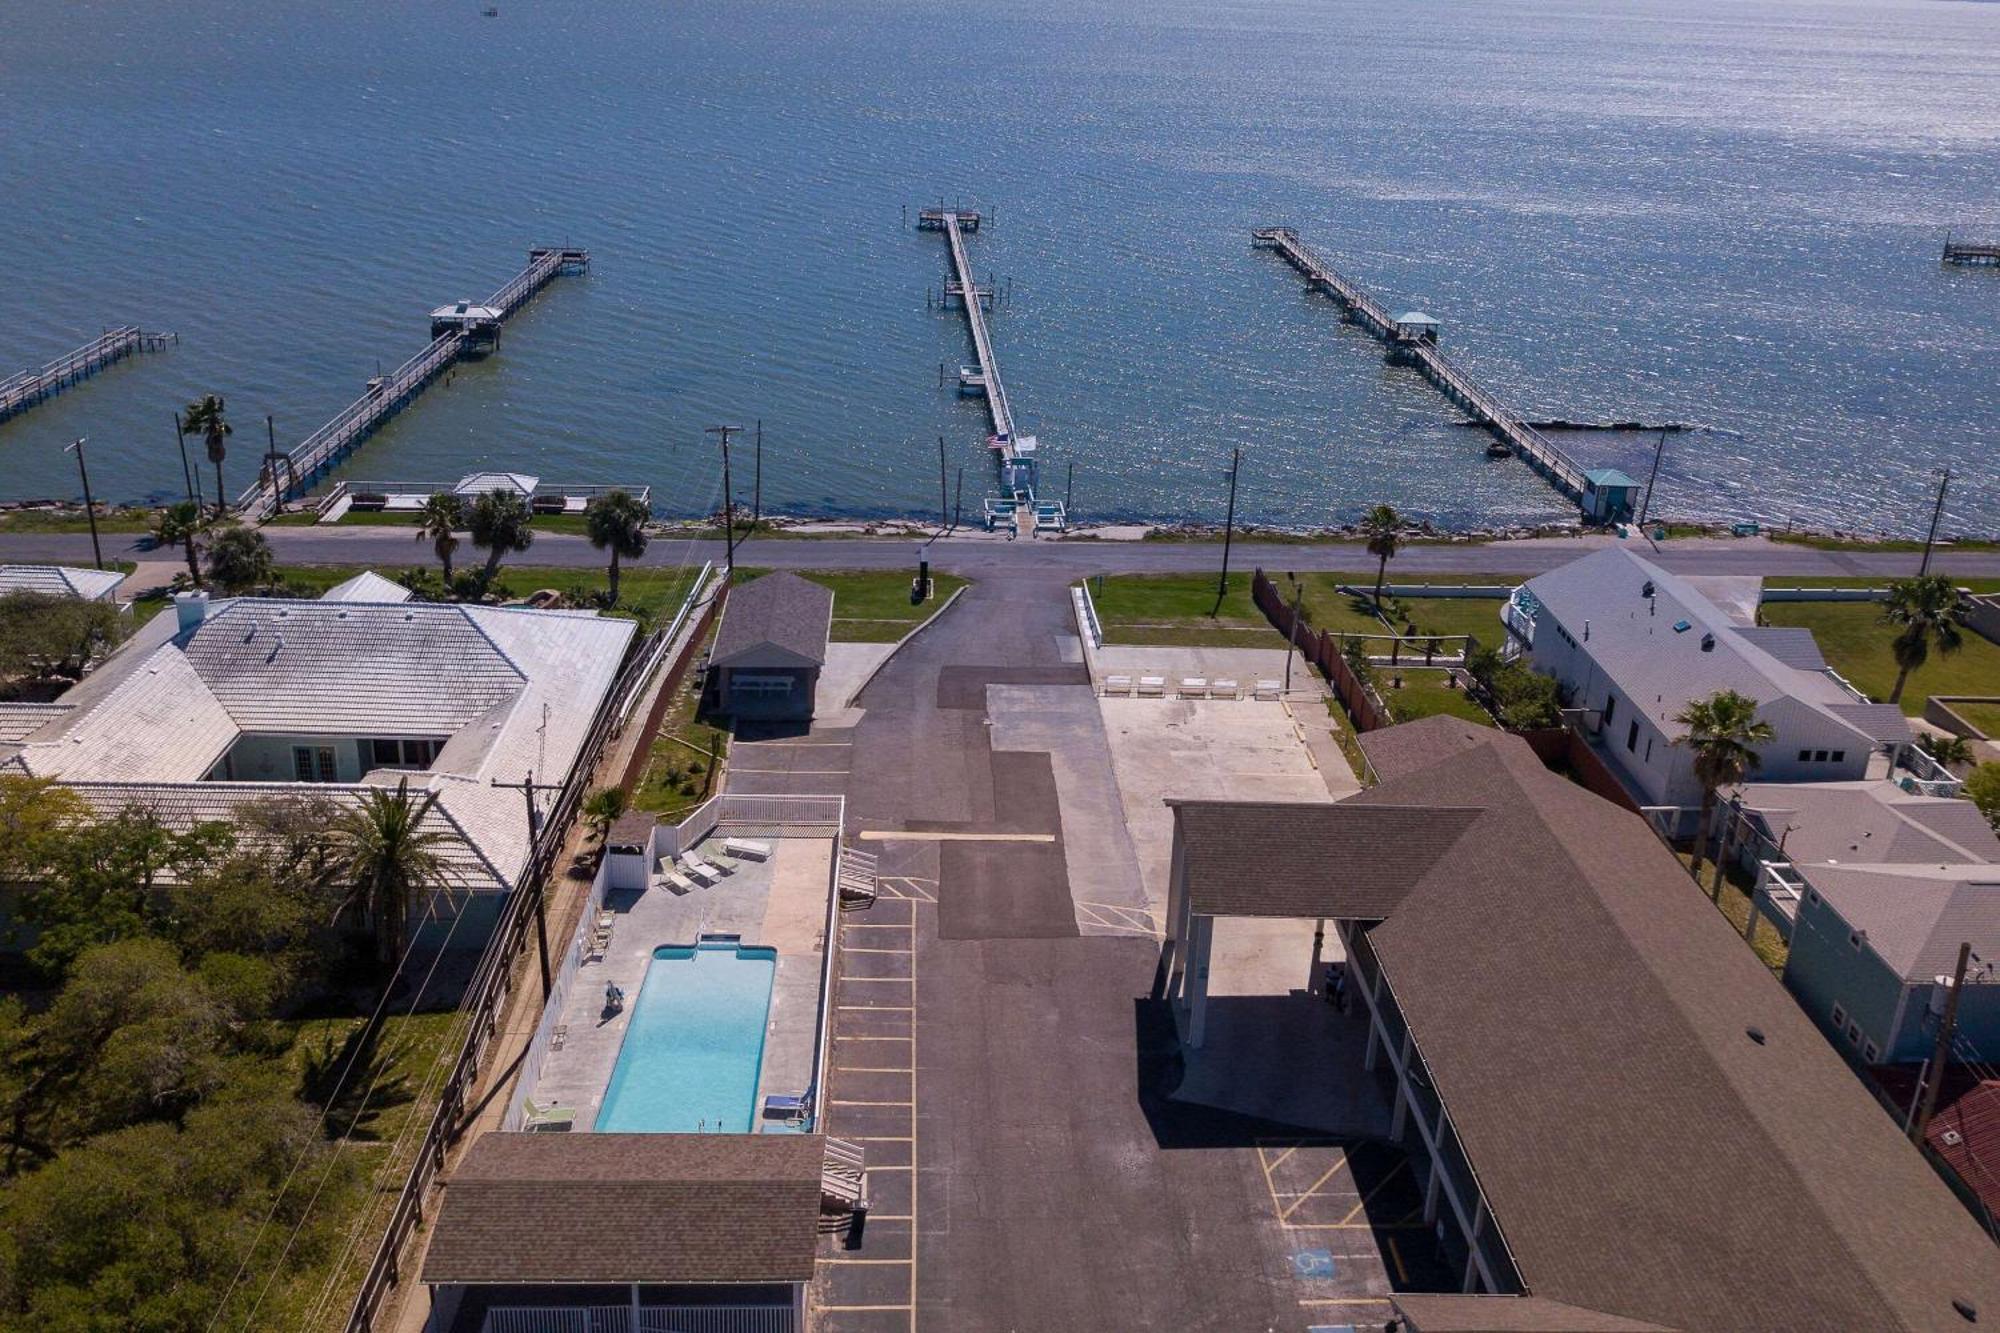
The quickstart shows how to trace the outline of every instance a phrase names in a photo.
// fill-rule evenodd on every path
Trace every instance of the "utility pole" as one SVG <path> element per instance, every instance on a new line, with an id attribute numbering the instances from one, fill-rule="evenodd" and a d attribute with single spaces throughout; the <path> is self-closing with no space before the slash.
<path id="1" fill-rule="evenodd" d="M 1067 522 L 1073 503 L 1074 459 L 1068 460 L 1065 499 L 1065 521 Z"/>
<path id="2" fill-rule="evenodd" d="M 546 926 L 546 905 L 545 884 L 549 867 L 538 866 L 535 852 L 543 829 L 541 817 L 535 803 L 535 791 L 561 791 L 560 785 L 535 783 L 533 770 L 528 770 L 523 782 L 511 783 L 493 779 L 492 787 L 522 790 L 525 799 L 528 821 L 530 854 L 526 864 L 533 881 L 532 885 L 517 885 L 517 889 L 525 889 L 533 894 L 539 963 L 544 1001 L 548 1000 L 552 991 L 552 973 Z"/>
<path id="3" fill-rule="evenodd" d="M 954 508 L 951 527 L 954 532 L 962 520 L 963 467 L 961 465 L 957 470 L 955 487 Z"/>
<path id="4" fill-rule="evenodd" d="M 1951 474 L 1949 467 L 1944 467 L 1941 471 L 1940 481 L 1936 500 L 1924 547 L 1922 559 L 1918 573 L 1920 577 L 1928 574 Z"/>
<path id="5" fill-rule="evenodd" d="M 1232 467 L 1229 478 L 1229 494 L 1225 534 L 1225 544 L 1216 605 L 1218 612 L 1227 593 L 1230 554 L 1233 534 L 1233 519 L 1240 462 L 1240 445 L 1233 450 Z"/>
<path id="6" fill-rule="evenodd" d="M 185 447 L 185 435 L 180 415 L 177 410 L 174 415 L 174 420 L 180 457 L 183 465 L 184 477 L 187 499 L 196 500 L 194 476 Z"/>
<path id="7" fill-rule="evenodd" d="M 730 467 L 729 438 L 732 433 L 739 433 L 744 429 L 739 426 L 722 425 L 705 428 L 705 433 L 718 435 L 720 439 L 723 464 L 723 478 L 727 580 L 733 585 L 735 540 Z"/>
<path id="8" fill-rule="evenodd" d="M 946 449 L 944 436 L 938 435 L 938 453 L 940 473 L 940 522 L 941 530 L 948 529 L 950 515 L 948 502 Z"/>
<path id="9" fill-rule="evenodd" d="M 1636 525 L 1643 528 L 1646 519 L 1661 463 L 1668 432 L 1663 428 L 1660 433 L 1655 456 Z"/>
<path id="10" fill-rule="evenodd" d="M 1303 590 L 1303 583 L 1295 583 L 1295 593 L 1288 637 L 1288 650 L 1285 664 L 1284 689 L 1287 694 L 1290 690 L 1292 659 L 1297 646 L 1299 620 L 1302 602 Z"/>
<path id="11" fill-rule="evenodd" d="M 761 419 L 757 419 L 755 427 L 755 453 L 753 485 L 753 513 L 752 532 L 755 533 L 761 520 Z"/>
<path id="12" fill-rule="evenodd" d="M 1923 1088 L 1920 1110 L 1909 1128 L 1912 1143 L 1922 1144 L 1937 1102 L 1949 1054 L 1959 1003 L 1970 956 L 1970 942 L 1962 942 L 1958 954 L 1952 986 L 1947 996 Z"/>
<path id="13" fill-rule="evenodd" d="M 65 448 L 65 452 L 74 452 L 78 462 L 92 543 L 95 567 L 102 571 L 103 563 L 98 530 L 85 461 L 84 448 L 86 437 L 78 437 L 73 444 Z"/>

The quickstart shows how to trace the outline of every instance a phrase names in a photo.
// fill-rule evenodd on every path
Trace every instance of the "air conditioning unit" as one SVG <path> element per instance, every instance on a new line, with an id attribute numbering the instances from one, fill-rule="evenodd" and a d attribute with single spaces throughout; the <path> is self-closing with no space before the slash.
<path id="1" fill-rule="evenodd" d="M 1949 993 L 1953 985 L 1953 976 L 1946 974 L 1934 976 L 1934 985 L 1928 1000 L 1927 1009 L 1930 1017 L 1941 1017 Z"/>

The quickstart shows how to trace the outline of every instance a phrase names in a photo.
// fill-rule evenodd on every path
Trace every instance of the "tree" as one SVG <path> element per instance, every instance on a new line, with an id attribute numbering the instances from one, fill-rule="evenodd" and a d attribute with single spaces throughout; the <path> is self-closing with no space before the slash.
<path id="1" fill-rule="evenodd" d="M 50 866 L 59 839 L 86 816 L 89 807 L 72 789 L 58 785 L 51 779 L 0 773 L 0 882 L 18 884 L 38 880 Z"/>
<path id="2" fill-rule="evenodd" d="M 228 523 L 219 527 L 210 543 L 208 555 L 210 576 L 225 593 L 236 594 L 268 586 L 275 577 L 274 558 L 267 540 L 261 530 L 234 523 Z"/>
<path id="3" fill-rule="evenodd" d="M 533 542 L 532 515 L 527 503 L 517 492 L 496 490 L 480 494 L 468 514 L 468 525 L 474 546 L 488 552 L 479 583 L 480 594 L 485 595 L 505 555 L 528 550 Z"/>
<path id="4" fill-rule="evenodd" d="M 358 806 L 342 811 L 332 825 L 337 871 L 347 888 L 341 910 L 351 911 L 373 926 L 378 963 L 393 964 L 405 941 L 412 910 L 429 892 L 445 886 L 452 877 L 443 850 L 452 835 L 420 827 L 438 798 L 435 792 L 411 793 L 406 777 L 393 790 L 373 789 L 363 794 Z"/>
<path id="5" fill-rule="evenodd" d="M 1703 790 L 1693 849 L 1692 870 L 1698 879 L 1719 790 L 1739 784 L 1762 764 L 1756 747 L 1775 739 L 1773 726 L 1757 718 L 1758 701 L 1726 688 L 1707 697 L 1690 702 L 1673 719 L 1688 730 L 1672 743 L 1686 746 L 1693 752 L 1694 770 Z M 1724 859 L 1718 856 L 1712 896 L 1719 901 Z"/>
<path id="6" fill-rule="evenodd" d="M 166 506 L 155 515 L 151 535 L 157 547 L 165 548 L 179 545 L 183 547 L 190 578 L 195 587 L 201 587 L 201 574 L 198 561 L 196 539 L 206 526 L 199 502 L 184 499 Z"/>
<path id="7" fill-rule="evenodd" d="M 1909 675 L 1925 663 L 1934 646 L 1941 656 L 1955 653 L 1964 643 L 1959 627 L 1964 623 L 1965 605 L 1959 589 L 1945 575 L 1924 575 L 1892 582 L 1883 612 L 1884 620 L 1901 627 L 1891 646 L 1899 671 L 1888 702 L 1900 703 Z"/>
<path id="8" fill-rule="evenodd" d="M 118 643 L 122 630 L 117 608 L 110 603 L 23 590 L 0 595 L 0 690 L 47 676 L 77 676 L 98 653 Z"/>
<path id="9" fill-rule="evenodd" d="M 460 496 L 447 492 L 437 492 L 428 497 L 420 513 L 419 542 L 429 540 L 442 568 L 442 580 L 448 594 L 453 578 L 453 556 L 460 544 L 457 532 L 465 523 L 464 507 Z"/>
<path id="10" fill-rule="evenodd" d="M 586 530 L 593 547 L 609 550 L 608 583 L 608 601 L 615 606 L 619 597 L 620 569 L 621 558 L 636 559 L 643 555 L 648 541 L 645 529 L 650 517 L 648 507 L 627 491 L 615 489 L 591 500 L 585 511 Z"/>
<path id="11" fill-rule="evenodd" d="M 582 808 L 583 816 L 594 838 L 600 841 L 607 836 L 609 829 L 626 811 L 629 805 L 629 795 L 620 787 L 606 787 L 592 793 L 585 801 Z"/>
<path id="12" fill-rule="evenodd" d="M 1387 562 L 1398 552 L 1403 521 L 1396 510 L 1388 504 L 1377 504 L 1365 514 L 1360 523 L 1360 531 L 1367 539 L 1366 550 L 1378 558 L 1378 574 L 1374 589 L 1374 601 L 1380 609 Z"/>
<path id="13" fill-rule="evenodd" d="M 183 412 L 183 427 L 186 433 L 201 436 L 204 441 L 208 460 L 214 465 L 216 480 L 216 516 L 221 517 L 227 510 L 223 481 L 222 465 L 226 457 L 226 442 L 233 429 L 226 419 L 224 399 L 220 395 L 206 394 Z"/>
<path id="14" fill-rule="evenodd" d="M 1964 736 L 1952 735 L 1932 735 L 1923 741 L 1922 746 L 1937 762 L 1948 770 L 1955 771 L 1972 765 L 1976 760 L 1976 753 L 1971 741 Z"/>
<path id="15" fill-rule="evenodd" d="M 1967 776 L 1964 786 L 1964 793 L 1994 826 L 1996 833 L 2000 833 L 2000 763 L 1987 762 L 1980 765 Z"/>

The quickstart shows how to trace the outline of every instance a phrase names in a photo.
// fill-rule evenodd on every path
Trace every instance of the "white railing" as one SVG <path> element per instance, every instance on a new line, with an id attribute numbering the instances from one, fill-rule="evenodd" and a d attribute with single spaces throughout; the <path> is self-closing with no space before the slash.
<path id="1" fill-rule="evenodd" d="M 1103 631 L 1086 578 L 1078 587 L 1080 617 L 1093 648 L 1101 648 L 1103 644 Z"/>
<path id="2" fill-rule="evenodd" d="M 1790 862 L 1759 860 L 1758 877 L 1752 893 L 1753 918 L 1759 915 L 1773 923 L 1788 944 L 1806 891 L 1805 883 Z"/>
<path id="3" fill-rule="evenodd" d="M 799 1333 L 795 1310 L 789 1306 L 720 1305 L 708 1306 L 641 1306 L 637 1307 L 637 1333 Z M 631 1305 L 599 1306 L 490 1307 L 485 1315 L 481 1333 L 634 1333 L 634 1309 Z"/>
<path id="4" fill-rule="evenodd" d="M 616 717 L 614 732 L 622 733 L 634 709 L 660 665 L 676 647 L 697 606 L 702 602 L 704 593 L 713 575 L 714 565 L 711 559 L 702 566 L 666 632 L 658 637 L 657 645 L 635 678 L 638 684 L 624 701 Z"/>
<path id="5" fill-rule="evenodd" d="M 600 856 L 597 870 L 577 926 L 556 973 L 538 1025 L 520 1065 L 520 1073 L 500 1127 L 504 1131 L 519 1131 L 524 1125 L 526 1104 L 535 1092 L 553 1041 L 553 1033 L 565 1013 L 567 997 L 588 952 L 588 942 L 609 887 L 610 857 Z"/>
<path id="6" fill-rule="evenodd" d="M 1823 673 L 1829 677 L 1858 702 L 1865 703 L 1873 703 L 1871 699 L 1830 666 L 1822 668 Z"/>

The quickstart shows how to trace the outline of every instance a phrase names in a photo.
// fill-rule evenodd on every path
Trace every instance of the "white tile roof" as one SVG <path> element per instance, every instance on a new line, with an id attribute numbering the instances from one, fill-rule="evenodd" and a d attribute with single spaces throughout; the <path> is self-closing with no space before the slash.
<path id="1" fill-rule="evenodd" d="M 413 595 L 410 590 L 370 570 L 361 573 L 326 590 L 318 600 L 325 602 L 401 604 L 409 602 Z"/>
<path id="2" fill-rule="evenodd" d="M 177 636 L 179 648 L 243 730 L 264 733 L 447 736 L 522 688 L 526 677 L 480 629 L 466 607 L 435 605 L 389 606 L 242 598 L 220 603 L 197 629 Z"/>
<path id="3" fill-rule="evenodd" d="M 224 817 L 245 799 L 359 791 L 345 786 L 204 782 L 200 780 L 243 734 L 446 737 L 432 771 L 408 776 L 441 796 L 437 816 L 462 836 L 488 887 L 509 885 L 525 862 L 529 843 L 523 795 L 492 782 L 563 781 L 636 633 L 635 623 L 586 613 L 471 606 L 237 599 L 215 603 L 201 626 L 178 633 L 171 614 L 148 623 L 113 659 L 44 713 L 32 734 L 0 715 L 0 765 L 92 785 L 106 802 L 141 794 L 187 820 Z M 378 769 L 363 782 L 392 783 L 405 775 Z"/>
<path id="4" fill-rule="evenodd" d="M 90 600 L 107 599 L 127 577 L 122 571 L 99 570 L 49 565 L 0 565 L 0 594 L 25 591 L 61 596 L 75 596 Z"/>
<path id="5" fill-rule="evenodd" d="M 71 706 L 61 703 L 30 703 L 0 702 L 0 743 L 20 742 L 49 722 L 64 716 L 69 712 Z"/>

